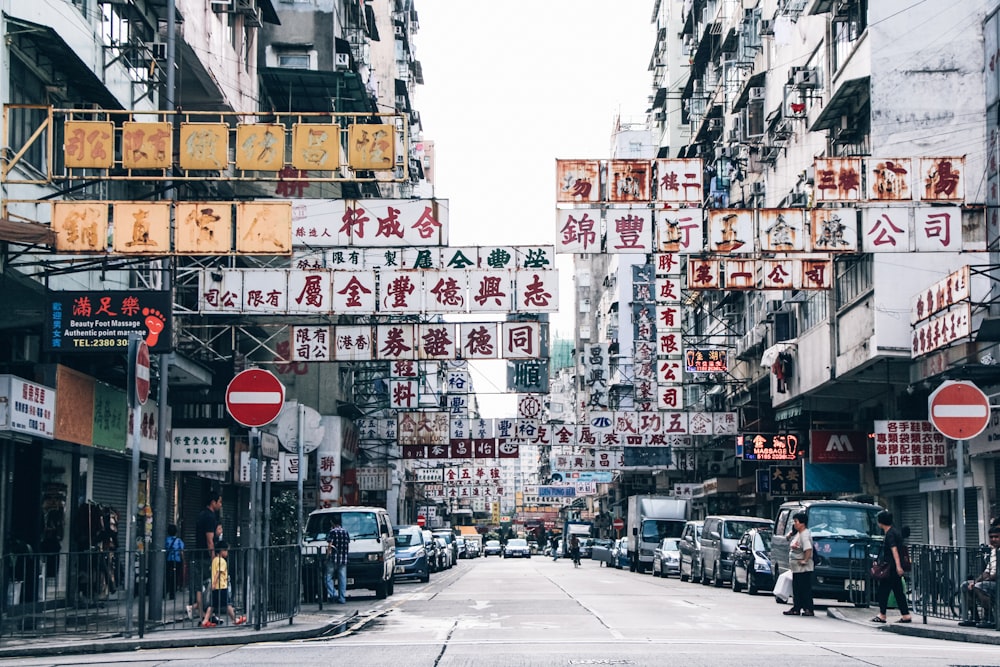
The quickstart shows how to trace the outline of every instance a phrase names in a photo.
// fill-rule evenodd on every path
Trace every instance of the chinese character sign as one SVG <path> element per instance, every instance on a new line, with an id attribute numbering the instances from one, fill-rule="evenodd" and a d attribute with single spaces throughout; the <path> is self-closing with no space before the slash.
<path id="1" fill-rule="evenodd" d="M 875 420 L 874 425 L 875 463 L 877 467 L 939 467 L 947 464 L 946 449 L 946 439 L 929 421 L 891 420 Z"/>

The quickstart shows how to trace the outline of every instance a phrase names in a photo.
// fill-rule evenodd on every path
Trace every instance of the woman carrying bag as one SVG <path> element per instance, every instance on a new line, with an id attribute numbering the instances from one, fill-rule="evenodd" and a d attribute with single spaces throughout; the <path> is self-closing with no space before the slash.
<path id="1" fill-rule="evenodd" d="M 885 575 L 878 579 L 877 597 L 879 604 L 879 614 L 870 620 L 875 623 L 886 624 L 886 611 L 890 592 L 894 593 L 901 615 L 900 623 L 912 623 L 904 590 L 902 577 L 905 573 L 903 551 L 905 549 L 903 537 L 899 530 L 893 526 L 893 515 L 889 512 L 884 510 L 878 514 L 876 519 L 885 536 L 876 566 Z"/>

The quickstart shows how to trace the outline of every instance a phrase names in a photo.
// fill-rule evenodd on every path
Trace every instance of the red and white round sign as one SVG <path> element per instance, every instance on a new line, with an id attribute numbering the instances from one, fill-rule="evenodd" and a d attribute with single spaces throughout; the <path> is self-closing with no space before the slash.
<path id="1" fill-rule="evenodd" d="M 238 423 L 251 428 L 263 426 L 274 420 L 280 412 L 284 403 L 285 389 L 282 383 L 269 371 L 258 369 L 248 369 L 236 375 L 226 389 L 226 406 L 229 413 Z"/>
<path id="2" fill-rule="evenodd" d="M 425 526 L 426 522 L 426 518 L 425 515 L 420 514 L 422 515 L 417 515 L 416 521 L 417 525 L 421 527 Z"/>
<path id="3" fill-rule="evenodd" d="M 973 438 L 984 430 L 990 420 L 990 406 L 988 397 L 972 382 L 964 381 L 945 381 L 929 397 L 929 419 L 939 432 L 949 438 L 957 440 L 965 440 Z"/>
<path id="4" fill-rule="evenodd" d="M 150 358 L 148 345 L 144 341 L 140 341 L 137 346 L 135 368 L 135 385 L 136 399 L 140 405 L 144 405 L 147 401 L 150 393 Z"/>
<path id="5" fill-rule="evenodd" d="M 621 530 L 625 525 L 624 521 L 620 518 L 616 518 L 613 522 L 613 528 L 617 530 Z"/>

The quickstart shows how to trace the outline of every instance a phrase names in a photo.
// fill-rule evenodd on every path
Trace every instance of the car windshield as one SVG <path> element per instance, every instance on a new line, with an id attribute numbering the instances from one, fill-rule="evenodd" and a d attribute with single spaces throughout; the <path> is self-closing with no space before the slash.
<path id="1" fill-rule="evenodd" d="M 664 540 L 661 544 L 661 550 L 666 551 L 679 551 L 679 539 L 675 538 L 669 538 Z"/>
<path id="2" fill-rule="evenodd" d="M 740 521 L 725 521 L 724 524 L 725 525 L 723 537 L 727 539 L 739 539 L 745 532 L 751 528 L 758 527 L 764 525 L 770 525 L 770 521 L 765 524 L 761 522 Z"/>
<path id="3" fill-rule="evenodd" d="M 498 546 L 500 545 L 499 541 L 495 540 L 490 540 L 486 542 L 486 546 L 492 546 L 490 547 Z"/>
<path id="4" fill-rule="evenodd" d="M 808 527 L 813 537 L 858 538 L 864 538 L 868 537 L 881 539 L 883 535 L 877 524 L 876 517 L 879 510 L 875 508 L 870 509 L 862 507 L 829 507 L 815 506 L 809 509 L 809 523 Z"/>
<path id="5" fill-rule="evenodd" d="M 753 547 L 754 551 L 761 552 L 770 552 L 772 532 L 768 531 L 760 531 L 754 536 Z"/>
<path id="6" fill-rule="evenodd" d="M 376 517 L 373 512 L 361 511 L 339 512 L 343 526 L 348 532 L 352 540 L 359 539 L 370 539 L 379 537 Z M 308 519 L 304 539 L 308 541 L 325 541 L 333 526 L 331 513 L 312 514 Z"/>
<path id="7" fill-rule="evenodd" d="M 407 548 L 412 546 L 416 546 L 422 543 L 422 536 L 418 535 L 415 531 L 403 529 L 395 529 L 395 543 L 397 548 Z"/>
<path id="8" fill-rule="evenodd" d="M 676 521 L 658 520 L 649 519 L 642 522 L 642 541 L 647 542 L 659 542 L 663 539 L 669 537 L 681 537 L 684 526 L 683 522 Z"/>
<path id="9" fill-rule="evenodd" d="M 507 545 L 509 547 L 527 547 L 527 541 L 524 539 L 509 539 Z"/>

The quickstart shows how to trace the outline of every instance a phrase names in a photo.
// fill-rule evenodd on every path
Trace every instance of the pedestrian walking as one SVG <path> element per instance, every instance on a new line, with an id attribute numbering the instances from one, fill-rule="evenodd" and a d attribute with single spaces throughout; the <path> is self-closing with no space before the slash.
<path id="1" fill-rule="evenodd" d="M 580 543 L 578 537 L 575 535 L 573 535 L 570 542 L 570 553 L 575 567 L 580 567 Z"/>
<path id="2" fill-rule="evenodd" d="M 901 616 L 900 623 L 911 623 L 913 619 L 910 615 L 903 585 L 903 576 L 905 572 L 902 551 L 905 547 L 903 537 L 899 529 L 893 526 L 893 515 L 884 509 L 877 515 L 876 519 L 879 526 L 885 534 L 878 560 L 878 564 L 882 566 L 888 566 L 885 578 L 878 581 L 878 587 L 876 595 L 879 603 L 879 614 L 870 620 L 875 623 L 886 623 L 886 615 L 888 599 L 890 592 L 894 594 Z"/>
<path id="3" fill-rule="evenodd" d="M 559 538 L 556 534 L 550 537 L 550 546 L 552 558 L 553 562 L 557 560 L 559 555 L 558 548 L 559 550 Z"/>
<path id="4" fill-rule="evenodd" d="M 166 562 L 165 583 L 165 590 L 170 600 L 175 600 L 175 595 L 183 583 L 183 572 L 185 543 L 177 535 L 177 526 L 170 523 L 167 527 L 167 537 L 165 541 Z"/>
<path id="5" fill-rule="evenodd" d="M 350 543 L 350 534 L 342 525 L 342 519 L 339 513 L 331 514 L 332 528 L 327 536 L 328 544 L 325 571 L 326 588 L 329 599 L 335 600 L 340 604 L 346 604 L 347 566 Z"/>
<path id="6" fill-rule="evenodd" d="M 189 593 L 188 618 L 193 619 L 200 617 L 204 608 L 203 589 L 209 590 L 211 561 L 215 554 L 214 546 L 218 519 L 217 513 L 222 509 L 222 497 L 220 492 L 213 491 L 205 508 L 198 515 L 196 525 L 195 548 L 189 560 L 189 575 L 188 579 Z"/>
<path id="7" fill-rule="evenodd" d="M 245 616 L 236 617 L 234 609 L 230 602 L 229 595 L 228 546 L 223 539 L 215 544 L 215 555 L 211 562 L 211 600 L 205 612 L 201 626 L 207 628 L 216 627 L 220 622 L 213 617 L 213 609 L 227 614 L 234 625 L 241 625 L 247 621 Z"/>
<path id="8" fill-rule="evenodd" d="M 814 616 L 814 610 L 812 590 L 812 581 L 814 566 L 812 537 L 808 527 L 808 515 L 804 512 L 798 512 L 793 517 L 793 531 L 790 536 L 789 549 L 789 569 L 792 573 L 793 607 L 782 613 L 787 616 L 801 615 L 806 616 Z"/>

